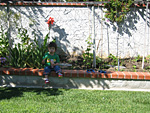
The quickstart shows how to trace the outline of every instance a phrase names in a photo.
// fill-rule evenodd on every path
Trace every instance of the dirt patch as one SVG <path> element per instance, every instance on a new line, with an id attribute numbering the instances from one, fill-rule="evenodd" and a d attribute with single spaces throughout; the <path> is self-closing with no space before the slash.
<path id="1" fill-rule="evenodd" d="M 150 63 L 149 59 L 145 59 L 144 65 L 144 69 L 142 69 L 142 58 L 127 58 L 123 59 L 119 59 L 119 70 L 122 71 L 139 72 L 149 72 L 150 68 Z M 60 59 L 62 63 L 68 63 L 73 65 L 70 67 L 61 67 L 65 69 L 65 68 L 70 69 L 78 69 L 76 70 L 85 69 L 83 70 L 88 69 L 92 69 L 92 64 L 89 66 L 88 67 L 85 61 L 84 63 L 84 60 L 82 56 L 60 56 Z M 100 59 L 97 61 L 95 70 L 113 71 L 118 71 L 118 59 L 108 58 L 104 59 Z"/>

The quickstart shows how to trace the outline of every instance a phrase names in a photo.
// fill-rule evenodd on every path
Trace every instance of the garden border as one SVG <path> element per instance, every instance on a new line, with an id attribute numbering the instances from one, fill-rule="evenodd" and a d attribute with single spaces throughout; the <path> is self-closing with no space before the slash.
<path id="1" fill-rule="evenodd" d="M 71 77 L 76 78 L 74 77 L 85 78 L 91 78 L 108 79 L 121 79 L 138 80 L 150 80 L 150 73 L 148 72 L 127 72 L 121 71 L 123 72 L 119 71 L 110 71 L 105 73 L 101 73 L 97 71 L 95 72 L 88 73 L 87 70 L 62 70 L 62 73 L 64 77 Z M 26 68 L 5 68 L 1 67 L 0 70 L 0 75 L 18 75 L 22 76 L 20 75 L 33 76 L 43 76 L 43 73 L 44 69 L 40 69 Z M 53 77 L 57 77 L 57 74 L 55 72 L 51 72 L 51 76 Z"/>
<path id="2" fill-rule="evenodd" d="M 0 70 L 0 87 L 19 87 L 38 88 L 53 88 L 78 89 L 83 89 L 102 90 L 116 90 L 135 91 L 150 91 L 150 73 L 148 72 L 121 72 L 117 71 L 115 72 L 111 72 L 101 73 L 97 71 L 95 73 L 93 72 L 89 73 L 85 70 L 62 70 L 63 77 L 61 80 L 54 71 L 52 71 L 49 77 L 50 81 L 50 85 L 46 85 L 44 84 L 43 73 L 44 69 L 21 68 L 7 68 L 1 67 Z"/>

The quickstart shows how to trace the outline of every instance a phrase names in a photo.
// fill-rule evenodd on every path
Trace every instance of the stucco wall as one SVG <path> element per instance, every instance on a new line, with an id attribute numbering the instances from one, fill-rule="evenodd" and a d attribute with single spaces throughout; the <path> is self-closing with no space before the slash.
<path id="1" fill-rule="evenodd" d="M 56 38 L 57 43 L 60 48 L 67 54 L 75 54 L 73 55 L 81 54 L 87 48 L 87 44 L 86 40 L 90 35 L 92 39 L 92 11 L 91 7 L 72 7 L 60 6 L 62 7 L 56 6 L 11 6 L 10 11 L 14 12 L 21 15 L 21 19 L 19 21 L 19 26 L 22 26 L 28 30 L 29 35 L 33 40 L 35 33 L 38 38 L 40 43 L 44 40 L 43 39 L 49 31 L 48 28 L 47 21 L 49 17 L 53 17 L 55 22 L 50 31 L 50 37 L 51 37 L 50 41 L 54 38 Z M 104 11 L 103 7 L 95 7 L 95 32 L 97 55 L 100 56 L 107 57 L 110 53 L 116 56 L 118 51 L 119 57 L 131 57 L 139 55 L 143 56 L 144 52 L 146 56 L 150 54 L 149 35 L 149 18 L 147 18 L 147 25 L 146 22 L 146 8 L 139 8 L 135 7 L 131 8 L 131 10 L 127 15 L 127 17 L 124 22 L 119 25 L 119 29 L 116 24 L 112 24 L 108 19 L 103 20 L 104 16 Z M 16 27 L 11 25 L 11 38 L 14 38 L 14 44 L 18 42 Z M 2 6 L 1 9 L 5 9 Z M 149 12 L 147 16 L 149 17 Z"/>

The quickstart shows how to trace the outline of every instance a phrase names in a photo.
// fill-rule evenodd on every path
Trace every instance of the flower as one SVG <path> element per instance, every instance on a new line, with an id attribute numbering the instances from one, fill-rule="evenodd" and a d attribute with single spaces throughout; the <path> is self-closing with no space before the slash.
<path id="1" fill-rule="evenodd" d="M 47 23 L 49 27 L 51 23 L 53 26 L 54 18 L 50 17 L 48 21 L 47 22 Z"/>

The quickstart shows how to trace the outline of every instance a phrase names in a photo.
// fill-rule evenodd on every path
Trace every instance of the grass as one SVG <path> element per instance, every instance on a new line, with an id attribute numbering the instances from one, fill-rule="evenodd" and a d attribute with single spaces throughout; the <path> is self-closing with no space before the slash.
<path id="1" fill-rule="evenodd" d="M 62 89 L 41 89 L 19 88 L 0 88 L 0 113 L 150 113 L 150 92 L 145 92 L 113 91 L 89 90 L 69 89 L 70 90 Z"/>

